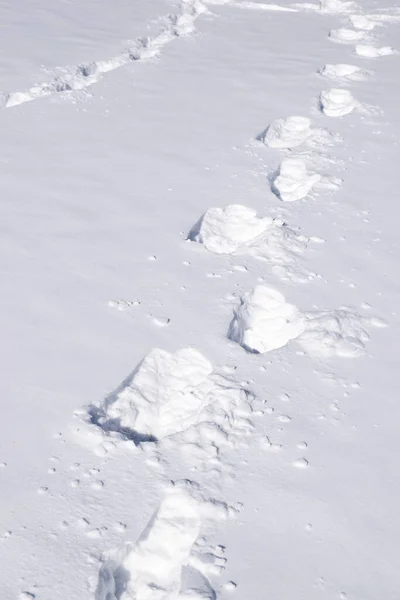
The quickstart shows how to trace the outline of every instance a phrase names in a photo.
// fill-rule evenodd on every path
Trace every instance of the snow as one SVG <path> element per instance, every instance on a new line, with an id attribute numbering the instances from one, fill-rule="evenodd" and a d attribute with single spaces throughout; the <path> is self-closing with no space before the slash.
<path id="1" fill-rule="evenodd" d="M 312 174 L 307 173 L 307 168 L 304 160 L 293 158 L 285 158 L 282 162 L 279 168 L 279 172 L 273 181 L 273 189 L 281 200 L 288 202 L 300 200 L 306 197 L 317 183 L 322 179 L 318 173 Z"/>
<path id="2" fill-rule="evenodd" d="M 355 65 L 349 64 L 326 64 L 321 71 L 321 75 L 330 79 L 339 81 L 340 82 L 346 81 L 351 82 L 363 81 L 367 79 L 371 76 L 370 72 Z"/>
<path id="3" fill-rule="evenodd" d="M 357 101 L 355 100 L 350 91 L 345 89 L 333 88 L 326 91 L 322 91 L 320 97 L 322 110 L 325 115 L 331 117 L 339 117 L 347 115 L 353 111 L 358 105 Z"/>
<path id="4" fill-rule="evenodd" d="M 229 339 L 238 343 L 250 352 L 264 353 L 283 347 L 291 340 L 297 339 L 304 348 L 310 353 L 319 356 L 330 356 L 355 357 L 365 354 L 366 350 L 365 346 L 369 339 L 365 326 L 385 327 L 387 323 L 378 317 L 363 316 L 351 309 L 344 307 L 337 310 L 311 311 L 302 312 L 296 307 L 286 301 L 284 296 L 278 291 L 264 285 L 259 285 L 249 294 L 245 295 L 235 313 L 228 332 Z"/>
<path id="5" fill-rule="evenodd" d="M 302 234 L 296 229 L 279 219 L 267 216 L 259 217 L 253 209 L 240 205 L 229 205 L 224 208 L 210 208 L 190 231 L 188 239 L 204 245 L 206 249 L 217 254 L 228 254 L 240 256 L 249 256 L 268 262 L 272 272 L 280 278 L 299 281 L 306 280 L 313 275 L 301 266 L 299 260 L 306 249 L 314 243 L 321 243 L 325 241 L 314 236 L 308 237 Z M 233 269 L 246 272 L 247 268 L 240 265 L 234 265 Z"/>
<path id="6" fill-rule="evenodd" d="M 0 598 L 7 600 L 112 600 L 264 598 L 325 600 L 397 600 L 400 581 L 398 566 L 398 424 L 399 254 L 397 208 L 400 125 L 398 94 L 399 8 L 387 0 L 293 2 L 164 0 L 86 0 L 74 1 L 24 0 L 0 5 L 1 208 L 0 265 L 3 280 L 0 307 L 2 374 L 0 457 Z"/>
<path id="7" fill-rule="evenodd" d="M 304 331 L 305 325 L 303 317 L 296 307 L 286 302 L 284 296 L 276 290 L 260 284 L 249 294 L 242 299 L 242 303 L 235 313 L 228 332 L 228 338 L 238 343 L 250 352 L 263 353 L 278 349 L 284 346 L 292 339 L 299 337 Z"/>

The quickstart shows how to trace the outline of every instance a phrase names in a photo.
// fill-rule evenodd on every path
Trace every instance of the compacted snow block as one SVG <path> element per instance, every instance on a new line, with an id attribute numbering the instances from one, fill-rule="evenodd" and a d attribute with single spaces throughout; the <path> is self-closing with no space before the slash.
<path id="1" fill-rule="evenodd" d="M 202 244 L 210 251 L 219 254 L 232 254 L 244 246 L 250 245 L 262 234 L 268 230 L 276 226 L 272 217 L 258 217 L 256 211 L 245 206 L 234 204 L 236 205 L 229 205 L 224 208 L 212 208 L 208 209 L 201 219 L 192 229 L 189 234 L 189 239 Z"/>
<path id="2" fill-rule="evenodd" d="M 289 202 L 299 200 L 305 198 L 312 189 L 315 184 L 321 180 L 321 176 L 317 174 L 308 174 L 304 160 L 299 159 L 289 158 L 283 160 L 280 166 L 278 174 L 272 182 L 272 190 L 281 200 Z"/>
<path id="3" fill-rule="evenodd" d="M 308 238 L 282 221 L 269 216 L 259 217 L 253 209 L 239 205 L 229 205 L 224 208 L 210 208 L 196 224 L 189 233 L 188 240 L 203 244 L 209 251 L 220 254 L 248 255 L 260 260 L 268 261 L 276 275 L 284 279 L 307 281 L 309 274 L 298 265 L 297 258 L 306 250 L 309 241 L 321 241 L 316 238 Z"/>
<path id="4" fill-rule="evenodd" d="M 203 521 L 227 519 L 230 515 L 228 506 L 215 500 L 204 500 L 196 489 L 192 490 L 189 483 L 183 482 L 167 491 L 158 508 L 136 543 L 128 543 L 123 550 L 114 552 L 104 562 L 100 570 L 95 600 L 152 600 L 167 600 L 191 598 L 195 600 L 214 600 L 215 592 L 206 578 L 191 567 L 191 577 L 186 577 L 185 571 L 190 560 L 193 547 L 200 533 Z"/>
<path id="5" fill-rule="evenodd" d="M 96 410 L 95 424 L 102 428 L 104 432 L 115 432 L 138 443 L 149 441 L 159 441 L 172 436 L 180 436 L 180 448 L 186 443 L 216 451 L 219 444 L 234 443 L 235 436 L 241 428 L 242 437 L 247 427 L 242 418 L 246 411 L 250 394 L 232 379 L 214 372 L 212 365 L 203 355 L 193 348 L 184 348 L 173 354 L 159 349 L 153 349 L 116 393 L 104 401 Z"/>
<path id="6" fill-rule="evenodd" d="M 365 58 L 377 58 L 391 55 L 397 53 L 391 46 L 377 47 L 366 44 L 359 44 L 355 46 L 355 51 L 357 55 Z"/>
<path id="7" fill-rule="evenodd" d="M 299 146 L 305 142 L 313 133 L 310 119 L 302 116 L 290 116 L 284 119 L 277 119 L 272 122 L 268 128 L 264 137 L 264 142 L 268 147 L 282 149 L 289 149 Z"/>
<path id="8" fill-rule="evenodd" d="M 320 72 L 321 75 L 328 78 L 337 80 L 342 81 L 347 81 L 351 82 L 362 81 L 368 78 L 370 74 L 369 72 L 354 65 L 348 64 L 326 64 Z"/>
<path id="9" fill-rule="evenodd" d="M 336 356 L 353 358 L 365 354 L 365 346 L 369 338 L 366 327 L 386 327 L 386 322 L 376 317 L 366 317 L 347 307 L 334 310 L 311 311 L 303 312 L 293 305 L 286 302 L 284 296 L 274 289 L 264 285 L 259 285 L 253 291 L 242 298 L 240 306 L 235 313 L 228 332 L 228 338 L 238 343 L 249 352 L 263 353 L 283 347 L 291 340 L 297 340 L 310 355 L 322 357 L 329 357 Z"/>
<path id="10" fill-rule="evenodd" d="M 358 31 L 354 29 L 341 28 L 339 29 L 330 31 L 329 36 L 331 40 L 340 43 L 349 44 L 353 43 L 357 43 L 361 41 L 365 38 L 365 33 L 362 31 Z"/>
<path id="11" fill-rule="evenodd" d="M 302 334 L 305 328 L 305 319 L 301 312 L 293 305 L 286 302 L 284 296 L 274 289 L 260 284 L 249 294 L 244 297 L 240 306 L 235 313 L 228 332 L 228 338 L 238 343 L 248 351 L 258 353 L 263 353 L 283 347 L 291 340 Z"/>
<path id="12" fill-rule="evenodd" d="M 189 233 L 188 239 L 203 244 L 208 250 L 217 254 L 248 254 L 280 263 L 291 262 L 291 253 L 303 251 L 306 247 L 309 238 L 300 234 L 286 225 L 283 221 L 269 216 L 259 217 L 255 210 L 241 205 L 229 205 L 224 208 L 209 208 Z"/>
<path id="13" fill-rule="evenodd" d="M 344 89 L 333 88 L 329 90 L 321 92 L 320 98 L 321 108 L 324 114 L 331 117 L 339 117 L 344 116 L 350 113 L 358 106 L 357 102 L 349 91 Z"/>

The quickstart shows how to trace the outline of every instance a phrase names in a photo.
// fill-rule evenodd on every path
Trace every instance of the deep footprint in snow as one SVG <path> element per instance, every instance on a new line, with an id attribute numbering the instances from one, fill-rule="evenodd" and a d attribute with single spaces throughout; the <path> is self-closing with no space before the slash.
<path id="1" fill-rule="evenodd" d="M 370 72 L 357 66 L 349 64 L 326 64 L 319 72 L 322 76 L 330 79 L 335 80 L 342 82 L 356 82 L 363 81 L 367 79 L 371 76 Z"/>
<path id="2" fill-rule="evenodd" d="M 332 145 L 337 140 L 337 136 L 323 129 L 315 128 L 311 127 L 311 121 L 309 118 L 300 116 L 288 116 L 290 117 L 277 119 L 272 122 L 267 129 L 258 136 L 258 140 L 262 141 L 265 145 L 271 148 L 282 149 L 282 150 L 295 148 L 307 144 L 314 146 Z"/>
<path id="3" fill-rule="evenodd" d="M 331 89 L 326 91 L 322 91 L 320 95 L 320 104 L 322 112 L 327 116 L 332 117 L 339 117 L 347 115 L 360 106 L 359 102 L 356 100 L 348 90 L 336 88 Z"/>
<path id="4" fill-rule="evenodd" d="M 372 45 L 364 44 L 357 44 L 355 48 L 355 52 L 358 56 L 366 58 L 376 58 L 393 55 L 394 54 L 398 54 L 396 50 L 389 46 L 377 47 Z"/>
<path id="5" fill-rule="evenodd" d="M 182 487 L 178 485 L 167 491 L 158 509 L 151 519 L 137 542 L 133 544 L 127 544 L 123 550 L 111 553 L 104 561 L 100 571 L 95 600 L 130 600 L 134 598 L 142 600 L 172 600 L 176 598 L 191 598 L 195 600 L 215 600 L 216 595 L 207 578 L 194 568 L 189 566 L 192 550 L 201 530 L 203 521 L 226 519 L 231 515 L 227 506 L 214 500 L 205 500 L 197 490 L 186 483 Z"/>
<path id="6" fill-rule="evenodd" d="M 297 340 L 310 355 L 328 357 L 332 356 L 357 357 L 365 354 L 369 336 L 365 328 L 374 327 L 384 327 L 388 324 L 384 320 L 374 317 L 366 317 L 347 307 L 343 307 L 337 310 L 307 311 L 303 312 L 293 305 L 288 303 L 280 292 L 267 286 L 259 285 L 253 291 L 242 298 L 240 306 L 236 309 L 227 334 L 229 339 L 238 343 L 249 352 L 263 353 L 283 347 L 291 340 Z"/>

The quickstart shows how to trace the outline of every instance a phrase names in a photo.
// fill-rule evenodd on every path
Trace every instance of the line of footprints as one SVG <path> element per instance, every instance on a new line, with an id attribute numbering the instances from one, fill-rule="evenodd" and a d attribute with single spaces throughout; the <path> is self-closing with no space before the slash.
<path id="1" fill-rule="evenodd" d="M 74 433 L 99 456 L 106 455 L 123 444 L 143 453 L 149 466 L 168 472 L 168 451 L 179 450 L 189 473 L 205 473 L 219 484 L 233 475 L 234 468 L 226 457 L 228 452 L 256 443 L 270 452 L 280 451 L 280 446 L 256 431 L 251 417 L 273 413 L 273 409 L 235 379 L 235 366 L 226 366 L 218 370 L 197 350 L 190 347 L 172 353 L 159 349 L 153 349 L 116 391 L 99 403 L 76 411 Z M 193 600 L 215 599 L 216 593 L 211 582 L 225 567 L 224 547 L 207 545 L 207 529 L 217 521 L 233 518 L 241 511 L 241 503 L 231 504 L 210 496 L 194 481 L 188 478 L 164 485 L 162 500 L 139 539 L 102 556 L 98 578 L 91 584 L 95 600 L 169 600 L 189 597 Z M 296 344 L 300 353 L 322 357 L 356 357 L 365 353 L 371 327 L 385 327 L 386 321 L 369 314 L 367 303 L 360 313 L 351 308 L 302 311 L 287 301 L 281 292 L 266 285 L 258 285 L 241 298 L 227 327 L 227 338 L 252 353 L 265 353 L 281 348 L 290 342 Z M 253 209 L 240 205 L 230 205 L 223 208 L 210 208 L 190 230 L 187 242 L 202 244 L 209 252 L 237 256 L 248 255 L 268 262 L 277 278 L 284 281 L 307 282 L 316 277 L 301 265 L 301 256 L 311 244 L 321 244 L 324 240 L 303 235 L 286 223 L 270 216 L 259 216 Z M 340 136 L 313 126 L 310 119 L 302 115 L 276 119 L 258 137 L 256 142 L 281 151 L 283 156 L 278 172 L 270 178 L 272 192 L 284 202 L 300 201 L 319 191 L 336 191 L 342 180 L 310 170 L 310 159 L 317 157 L 323 163 L 324 149 L 340 142 Z M 365 58 L 377 58 L 396 53 L 392 48 L 375 46 L 372 31 L 386 21 L 384 15 L 366 15 L 354 9 L 352 3 L 330 0 L 321 3 L 321 12 L 345 14 L 350 25 L 330 32 L 329 37 L 334 43 L 353 44 L 355 55 Z M 356 111 L 369 111 L 345 88 L 337 87 L 320 92 L 319 107 L 327 117 L 342 117 Z M 365 80 L 372 76 L 368 70 L 351 64 L 327 64 L 319 72 L 323 78 L 348 84 Z M 293 467 L 308 468 L 307 442 L 299 442 Z M 238 585 L 231 580 L 223 585 L 225 592 L 233 592 Z M 290 416 L 279 414 L 279 423 L 289 422 Z M 282 403 L 290 398 L 282 394 Z M 27 599 L 36 595 L 25 592 Z"/>

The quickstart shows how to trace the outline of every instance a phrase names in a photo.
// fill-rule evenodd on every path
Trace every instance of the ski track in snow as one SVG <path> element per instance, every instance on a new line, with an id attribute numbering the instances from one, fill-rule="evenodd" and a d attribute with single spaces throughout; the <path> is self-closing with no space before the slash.
<path id="1" fill-rule="evenodd" d="M 62 69 L 62 73 L 49 82 L 34 85 L 29 90 L 5 93 L 0 93 L 0 109 L 11 108 L 27 102 L 65 92 L 81 91 L 97 83 L 104 74 L 114 71 L 133 62 L 148 60 L 158 57 L 165 46 L 176 39 L 193 33 L 195 20 L 207 9 L 199 0 L 182 0 L 181 9 L 178 13 L 166 16 L 162 20 L 163 24 L 158 34 L 153 37 L 147 37 L 140 39 L 131 47 L 124 52 L 120 54 L 105 60 L 95 61 L 69 68 Z"/>

